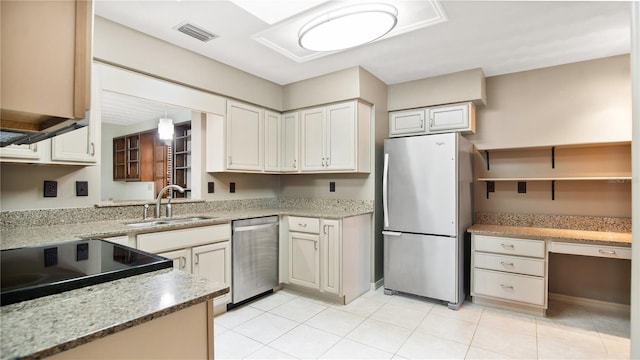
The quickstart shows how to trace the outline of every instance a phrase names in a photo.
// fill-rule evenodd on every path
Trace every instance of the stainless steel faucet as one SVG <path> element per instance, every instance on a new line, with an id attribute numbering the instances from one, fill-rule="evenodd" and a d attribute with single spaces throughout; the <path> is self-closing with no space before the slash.
<path id="1" fill-rule="evenodd" d="M 173 189 L 177 190 L 181 193 L 184 193 L 184 188 L 180 187 L 181 186 L 171 184 L 161 189 L 157 196 L 155 210 L 155 217 L 158 218 L 160 217 L 160 212 L 161 200 L 164 193 L 169 189 Z M 172 196 L 170 191 L 167 197 L 168 199 L 166 214 L 167 212 L 167 217 L 172 217 L 171 202 Z"/>

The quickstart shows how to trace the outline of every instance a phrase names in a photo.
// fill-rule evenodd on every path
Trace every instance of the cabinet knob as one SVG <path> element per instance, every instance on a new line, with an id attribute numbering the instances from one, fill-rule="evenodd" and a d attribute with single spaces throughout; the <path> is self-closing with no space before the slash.
<path id="1" fill-rule="evenodd" d="M 293 162 L 293 168 L 296 168 L 297 164 L 296 166 L 297 160 L 294 159 Z"/>

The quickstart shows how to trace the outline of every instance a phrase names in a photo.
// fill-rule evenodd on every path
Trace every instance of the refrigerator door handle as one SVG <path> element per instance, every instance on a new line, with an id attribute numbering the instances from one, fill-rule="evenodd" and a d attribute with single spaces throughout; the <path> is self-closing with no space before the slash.
<path id="1" fill-rule="evenodd" d="M 400 232 L 384 231 L 382 231 L 382 235 L 391 236 L 402 236 L 402 233 Z"/>
<path id="2" fill-rule="evenodd" d="M 383 207 L 384 227 L 389 227 L 389 220 L 388 197 L 388 183 L 389 161 L 389 154 L 385 152 L 384 156 L 383 177 L 383 200 L 382 198 L 383 203 Z"/>

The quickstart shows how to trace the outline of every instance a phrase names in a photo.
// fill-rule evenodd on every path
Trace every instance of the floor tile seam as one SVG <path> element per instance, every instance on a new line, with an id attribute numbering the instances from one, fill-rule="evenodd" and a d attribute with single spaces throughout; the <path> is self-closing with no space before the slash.
<path id="1" fill-rule="evenodd" d="M 470 339 L 468 344 L 465 343 L 457 340 L 455 340 L 441 336 L 437 334 L 431 333 L 427 331 L 424 329 L 417 328 L 413 330 L 411 336 L 415 333 L 421 334 L 425 334 L 443 340 L 454 342 L 463 345 L 467 346 L 471 346 L 471 344 L 476 333 L 477 332 L 478 324 L 475 324 L 475 326 L 473 334 Z"/>
<path id="2" fill-rule="evenodd" d="M 296 326 L 285 332 L 276 338 L 269 342 L 265 344 L 262 345 L 264 346 L 268 346 L 280 352 L 284 353 L 294 359 L 300 359 L 294 355 L 291 354 L 282 349 L 272 346 L 270 345 L 272 344 L 287 334 L 293 331 L 297 328 L 303 325 L 302 323 L 298 323 Z"/>
<path id="3" fill-rule="evenodd" d="M 332 333 L 333 335 L 338 336 L 344 338 L 356 329 L 363 323 L 368 319 L 366 318 L 362 319 L 360 319 L 358 323 L 350 330 L 344 335 L 339 335 Z M 327 332 L 324 330 L 307 323 L 308 321 L 312 320 L 315 316 L 311 318 L 300 324 L 306 325 L 315 329 L 324 331 Z M 355 315 L 355 314 L 348 313 L 348 314 Z M 316 316 L 320 314 L 319 312 Z"/>
<path id="4" fill-rule="evenodd" d="M 394 356 L 400 356 L 398 353 L 402 346 L 399 347 L 395 352 L 391 352 L 385 349 L 383 349 L 379 347 L 368 344 L 353 338 L 349 338 L 346 334 L 343 338 L 357 343 L 361 345 L 373 348 L 377 350 L 382 351 L 386 353 L 392 354 L 392 360 Z"/>
<path id="5" fill-rule="evenodd" d="M 223 325 L 221 325 L 229 330 L 232 330 L 245 323 L 265 313 L 265 311 L 259 310 L 255 308 L 252 307 L 252 308 L 261 312 L 261 314 L 256 315 L 241 322 L 232 327 L 228 327 Z M 234 311 L 240 310 L 242 309 L 234 309 Z"/>

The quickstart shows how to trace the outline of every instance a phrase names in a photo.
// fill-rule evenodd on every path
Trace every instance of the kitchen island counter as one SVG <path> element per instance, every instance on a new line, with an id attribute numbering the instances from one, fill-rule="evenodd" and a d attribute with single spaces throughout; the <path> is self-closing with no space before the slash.
<path id="1" fill-rule="evenodd" d="M 48 357 L 135 327 L 183 310 L 205 303 L 230 291 L 228 286 L 199 278 L 178 270 L 162 270 L 146 274 L 130 277 L 5 306 L 1 307 L 0 314 L 1 359 Z"/>

